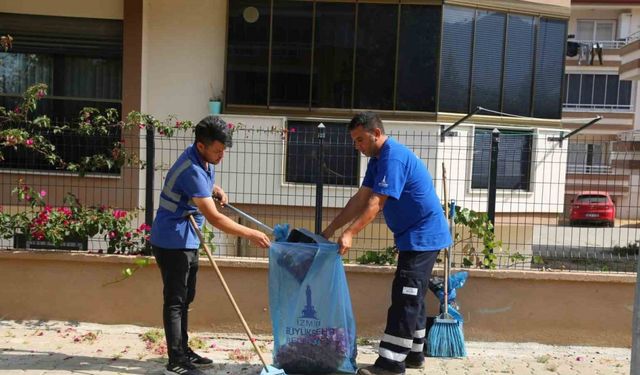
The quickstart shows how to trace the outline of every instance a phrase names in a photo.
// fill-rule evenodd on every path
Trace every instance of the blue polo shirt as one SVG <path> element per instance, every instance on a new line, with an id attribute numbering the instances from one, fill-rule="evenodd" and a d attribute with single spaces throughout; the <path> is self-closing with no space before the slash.
<path id="1" fill-rule="evenodd" d="M 452 242 L 447 222 L 440 201 L 436 195 L 431 176 L 422 161 L 408 148 L 389 136 L 383 145 L 379 156 L 370 158 L 362 185 L 371 188 L 374 192 L 388 197 L 383 208 L 383 212 L 387 225 L 393 233 L 396 244 L 399 251 L 436 251 L 450 246 Z"/>
<path id="2" fill-rule="evenodd" d="M 210 197 L 213 191 L 215 172 L 212 164 L 208 163 L 208 169 L 205 169 L 195 146 L 191 145 L 183 152 L 168 172 L 160 196 L 159 207 L 151 229 L 150 241 L 152 245 L 163 248 L 172 249 L 199 249 L 200 242 L 188 219 L 188 214 L 193 213 L 196 221 L 201 229 L 204 222 L 204 216 L 197 211 L 197 207 L 191 199 L 195 197 L 200 198 Z"/>

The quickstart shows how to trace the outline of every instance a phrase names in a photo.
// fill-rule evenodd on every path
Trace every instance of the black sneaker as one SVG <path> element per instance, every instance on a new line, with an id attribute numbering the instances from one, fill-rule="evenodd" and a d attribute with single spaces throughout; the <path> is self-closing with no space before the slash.
<path id="1" fill-rule="evenodd" d="M 205 373 L 196 368 L 193 364 L 185 362 L 181 363 L 168 364 L 164 371 L 164 375 L 205 375 Z"/>
<path id="2" fill-rule="evenodd" d="M 191 348 L 188 348 L 185 354 L 187 358 L 191 363 L 192 364 L 197 367 L 207 367 L 212 365 L 213 361 L 209 358 L 203 357 L 194 352 Z"/>

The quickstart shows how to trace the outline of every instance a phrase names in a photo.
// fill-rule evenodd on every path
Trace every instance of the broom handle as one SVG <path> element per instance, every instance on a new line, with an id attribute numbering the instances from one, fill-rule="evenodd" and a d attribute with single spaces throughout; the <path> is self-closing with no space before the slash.
<path id="1" fill-rule="evenodd" d="M 229 299 L 242 323 L 243 327 L 249 338 L 262 363 L 266 369 L 267 365 L 262 353 L 258 347 L 249 327 L 233 297 L 229 288 L 228 287 L 222 274 L 213 258 L 209 248 L 205 241 L 204 237 L 192 215 L 189 215 L 189 220 L 197 235 L 205 252 L 217 275 Z"/>
<path id="2" fill-rule="evenodd" d="M 445 307 L 444 310 L 445 318 L 448 314 L 448 295 L 449 273 L 449 266 L 450 268 L 449 260 L 450 262 L 449 250 L 447 247 L 445 250 L 445 257 L 444 274 L 445 278 L 444 293 L 444 303 Z M 444 162 L 442 164 L 443 190 L 443 193 L 445 205 L 445 212 L 446 220 L 449 221 L 449 210 L 447 189 L 446 180 L 446 168 Z"/>

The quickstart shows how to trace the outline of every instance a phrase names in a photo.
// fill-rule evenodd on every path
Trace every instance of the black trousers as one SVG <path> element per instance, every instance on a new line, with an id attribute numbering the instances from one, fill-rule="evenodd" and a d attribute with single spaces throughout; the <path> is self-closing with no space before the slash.
<path id="1" fill-rule="evenodd" d="M 153 246 L 153 252 L 160 269 L 163 282 L 163 320 L 169 359 L 169 363 L 177 363 L 186 360 L 185 354 L 188 347 L 188 311 L 190 303 L 194 301 L 196 290 L 196 277 L 198 269 L 198 250 L 190 249 L 166 249 Z"/>
<path id="2" fill-rule="evenodd" d="M 424 361 L 424 354 L 423 350 L 426 337 L 426 320 L 425 295 L 428 288 L 428 282 L 439 251 L 399 251 L 398 263 L 392 287 L 392 299 L 391 306 L 388 310 L 387 322 L 384 335 L 381 341 L 379 349 L 379 356 L 374 365 L 392 372 L 405 373 L 405 360 L 417 363 Z"/>

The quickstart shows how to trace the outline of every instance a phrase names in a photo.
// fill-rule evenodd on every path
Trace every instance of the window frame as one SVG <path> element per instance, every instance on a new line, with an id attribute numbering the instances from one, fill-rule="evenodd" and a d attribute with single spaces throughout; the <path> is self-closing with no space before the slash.
<path id="1" fill-rule="evenodd" d="M 563 91 L 563 104 L 562 102 L 563 111 L 601 111 L 631 113 L 635 112 L 636 84 L 634 81 L 619 80 L 619 75 L 600 72 L 588 72 L 566 72 L 563 80 L 564 84 Z M 591 92 L 591 103 L 582 103 L 582 90 L 583 78 L 586 76 L 593 76 L 593 82 Z M 605 76 L 603 104 L 594 104 L 593 102 L 596 92 L 596 76 Z M 608 104 L 608 100 L 607 93 L 610 76 L 614 76 L 618 77 L 615 104 Z M 621 100 L 622 81 L 630 82 L 629 104 L 619 104 Z M 574 77 L 578 77 L 578 103 L 568 103 L 570 91 L 573 87 L 571 81 L 577 79 Z"/>
<path id="2" fill-rule="evenodd" d="M 353 146 L 353 141 L 348 141 L 344 146 L 349 148 L 354 154 L 354 168 L 350 177 L 354 179 L 354 184 L 344 184 L 330 183 L 323 180 L 323 187 L 347 189 L 359 188 L 361 183 L 362 155 Z M 313 124 L 318 124 L 323 123 L 328 128 L 334 125 L 344 125 L 346 132 L 346 137 L 350 137 L 347 126 L 349 122 L 349 119 L 329 118 L 315 118 L 287 117 L 285 123 L 285 129 L 289 130 L 290 123 L 296 123 L 303 122 Z M 293 181 L 288 178 L 289 174 L 288 168 L 289 150 L 289 135 L 283 143 L 283 154 L 281 186 L 315 186 L 317 182 L 305 182 Z M 326 158 L 326 144 L 324 144 Z M 326 173 L 323 177 L 327 178 Z"/>
<path id="3" fill-rule="evenodd" d="M 577 40 L 592 41 L 616 41 L 617 33 L 617 20 L 609 19 L 577 19 L 576 22 L 576 33 L 575 33 Z M 612 24 L 612 36 L 610 40 L 597 39 L 597 30 L 598 24 Z M 586 23 L 588 22 L 593 24 L 593 31 L 591 37 L 588 39 L 583 39 L 579 37 L 579 26 L 581 22 Z"/>
<path id="4" fill-rule="evenodd" d="M 530 152 L 529 157 L 530 159 L 528 171 L 528 189 L 514 188 L 505 188 L 497 187 L 496 191 L 501 192 L 509 192 L 509 194 L 522 194 L 527 195 L 535 192 L 535 182 L 534 165 L 536 156 L 537 138 L 538 133 L 536 128 L 499 127 L 495 126 L 491 127 L 483 126 L 473 126 L 470 130 L 471 135 L 468 147 L 469 156 L 467 166 L 467 191 L 471 194 L 484 194 L 488 193 L 488 186 L 489 182 L 487 177 L 487 187 L 473 187 L 473 181 L 474 163 L 477 158 L 474 158 L 476 134 L 477 130 L 483 130 L 490 133 L 496 127 L 501 133 L 506 132 L 511 132 L 526 133 L 530 138 Z M 489 153 L 489 165 L 490 163 L 490 151 Z"/>

